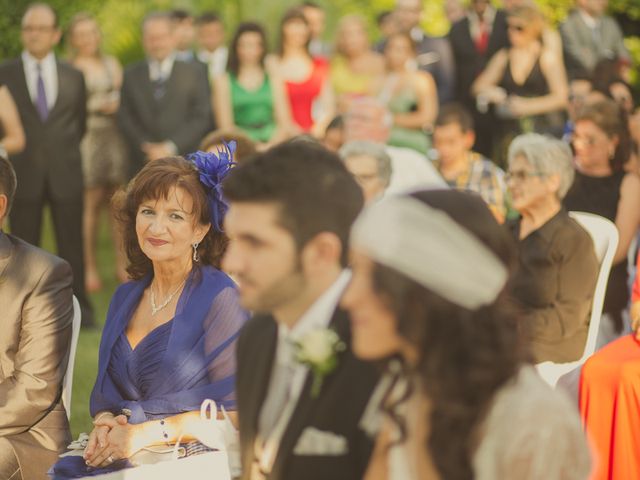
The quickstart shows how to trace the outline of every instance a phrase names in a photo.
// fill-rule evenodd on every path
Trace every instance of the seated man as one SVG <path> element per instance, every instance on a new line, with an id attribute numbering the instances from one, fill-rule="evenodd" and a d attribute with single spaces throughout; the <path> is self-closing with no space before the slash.
<path id="1" fill-rule="evenodd" d="M 23 480 L 47 479 L 46 471 L 71 439 L 67 416 L 61 401 L 61 386 L 66 369 L 72 332 L 73 305 L 72 300 L 72 272 L 67 262 L 0 230 L 0 299 L 2 326 L 0 338 L 0 479 Z M 0 155 L 0 227 L 8 214 L 17 184 L 14 170 L 7 159 Z"/>
<path id="2" fill-rule="evenodd" d="M 434 132 L 434 146 L 438 155 L 436 164 L 440 173 L 449 186 L 457 189 L 473 191 L 481 196 L 499 222 L 504 221 L 506 212 L 505 199 L 506 188 L 503 171 L 488 159 L 471 150 L 475 140 L 473 118 L 462 106 L 455 104 L 449 104 L 442 108 L 436 120 Z"/>

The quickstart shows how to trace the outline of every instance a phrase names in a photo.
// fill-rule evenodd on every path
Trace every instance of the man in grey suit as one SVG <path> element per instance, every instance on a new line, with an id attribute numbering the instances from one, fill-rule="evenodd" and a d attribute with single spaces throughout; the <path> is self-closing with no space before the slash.
<path id="1" fill-rule="evenodd" d="M 2 330 L 0 337 L 0 480 L 44 480 L 48 469 L 70 440 L 68 420 L 61 399 L 61 387 L 67 364 L 72 331 L 73 308 L 72 303 L 72 272 L 67 262 L 4 232 L 0 229 L 0 326 Z M 16 176 L 11 164 L 6 158 L 0 156 L 0 226 L 10 210 L 16 187 Z"/>
<path id="2" fill-rule="evenodd" d="M 623 34 L 618 24 L 612 17 L 605 15 L 608 0 L 576 0 L 576 9 L 571 12 L 565 21 L 560 27 L 560 33 L 562 38 L 565 64 L 571 80 L 579 74 L 591 74 L 599 61 L 603 59 L 619 60 L 630 62 L 630 56 L 623 42 Z"/>
<path id="3" fill-rule="evenodd" d="M 147 60 L 133 64 L 125 70 L 121 94 L 121 103 L 117 118 L 129 146 L 132 176 L 147 162 L 168 156 L 187 153 L 197 150 L 201 140 L 212 128 L 212 119 L 209 88 L 206 69 L 200 64 L 183 62 L 176 59 L 172 20 L 168 13 L 153 13 L 144 18 L 142 29 L 142 40 Z"/>
<path id="4" fill-rule="evenodd" d="M 10 157 L 20 184 L 10 218 L 12 233 L 33 245 L 40 245 L 42 216 L 45 205 L 49 205 L 53 222 L 58 254 L 71 264 L 74 276 L 74 292 L 81 305 L 84 326 L 94 325 L 93 312 L 85 290 L 82 230 L 83 198 L 83 181 L 80 148 L 80 143 L 86 129 L 86 95 L 83 74 L 57 58 L 53 51 L 61 36 L 56 13 L 48 4 L 34 3 L 27 8 L 22 20 L 22 41 L 24 50 L 19 58 L 11 60 L 0 66 L 0 82 L 7 86 L 15 100 L 26 136 L 26 149 Z"/>

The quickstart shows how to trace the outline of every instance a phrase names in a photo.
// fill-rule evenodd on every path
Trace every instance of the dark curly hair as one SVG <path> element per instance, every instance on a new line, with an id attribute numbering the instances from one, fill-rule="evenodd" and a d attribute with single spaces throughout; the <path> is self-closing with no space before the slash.
<path id="1" fill-rule="evenodd" d="M 415 347 L 419 354 L 417 363 L 413 366 L 402 361 L 402 374 L 409 378 L 420 378 L 420 383 L 410 385 L 403 398 L 407 397 L 418 387 L 431 403 L 430 430 L 425 447 L 442 478 L 449 480 L 469 480 L 474 478 L 472 457 L 481 438 L 479 428 L 497 391 L 517 373 L 519 366 L 529 358 L 506 294 L 507 289 L 491 304 L 472 311 L 445 299 L 393 269 L 376 263 L 373 272 L 373 288 L 398 319 L 397 332 Z M 475 235 L 501 259 L 511 271 L 514 264 L 514 246 L 506 231 L 502 230 L 482 201 L 466 193 L 451 191 L 429 191 L 412 195 L 433 207 L 442 210 Z M 403 419 L 392 412 L 394 405 L 388 405 L 386 409 L 404 437 L 407 428 Z M 394 358 L 387 361 L 388 365 L 398 361 Z"/>
<path id="2" fill-rule="evenodd" d="M 162 198 L 166 199 L 173 188 L 181 188 L 190 195 L 193 201 L 192 213 L 197 222 L 203 225 L 211 223 L 210 210 L 205 188 L 199 179 L 199 172 L 192 163 L 182 157 L 176 156 L 161 159 L 147 163 L 144 167 L 129 183 L 125 190 L 121 190 L 114 195 L 112 202 L 115 217 L 121 230 L 124 247 L 130 264 L 126 268 L 131 279 L 138 280 L 152 272 L 152 261 L 144 254 L 139 244 L 136 233 L 136 219 L 139 206 L 146 200 Z M 198 247 L 199 261 L 201 265 L 212 265 L 218 268 L 228 242 L 227 236 L 211 227 Z"/>

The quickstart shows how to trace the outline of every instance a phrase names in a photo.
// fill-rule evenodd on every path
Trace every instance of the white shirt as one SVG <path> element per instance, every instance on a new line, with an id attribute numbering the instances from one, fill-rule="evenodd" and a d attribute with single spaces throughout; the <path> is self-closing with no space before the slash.
<path id="1" fill-rule="evenodd" d="M 387 145 L 385 148 L 391 159 L 391 163 L 392 171 L 389 185 L 385 191 L 385 195 L 404 193 L 430 188 L 449 188 L 429 159 L 414 150 L 408 148 L 396 147 Z"/>
<path id="2" fill-rule="evenodd" d="M 578 12 L 580 16 L 584 22 L 589 28 L 594 29 L 598 27 L 599 21 L 599 19 L 592 16 L 582 9 L 578 9 Z"/>
<path id="3" fill-rule="evenodd" d="M 226 70 L 228 54 L 228 50 L 226 46 L 221 46 L 212 52 L 205 50 L 200 50 L 197 55 L 199 60 L 207 64 L 210 79 L 225 72 Z"/>
<path id="4" fill-rule="evenodd" d="M 176 56 L 174 52 L 161 61 L 149 58 L 148 60 L 150 80 L 153 82 L 160 80 L 167 81 L 171 75 Z"/>
<path id="5" fill-rule="evenodd" d="M 32 102 L 35 102 L 37 97 L 38 69 L 38 64 L 40 64 L 41 74 L 43 81 L 48 109 L 50 112 L 53 107 L 57 99 L 58 91 L 58 76 L 55 56 L 52 51 L 44 58 L 39 61 L 28 52 L 23 50 L 22 55 L 22 59 L 27 86 Z"/>
<path id="6" fill-rule="evenodd" d="M 351 271 L 345 269 L 331 286 L 312 304 L 291 329 L 282 324 L 278 324 L 278 338 L 275 357 L 272 368 L 272 372 L 281 365 L 287 365 L 294 361 L 294 349 L 293 345 L 311 331 L 328 327 L 340 298 L 351 277 Z M 264 449 L 257 445 L 256 451 L 261 453 L 259 463 L 263 466 L 263 470 L 270 470 L 277 453 L 280 442 L 297 404 L 310 369 L 302 364 L 296 364 L 293 368 L 293 374 L 289 382 L 289 394 L 278 419 L 265 439 L 261 431 L 256 442 L 265 442 Z M 276 376 L 272 373 L 268 392 L 275 391 L 278 387 L 273 380 Z M 263 405 L 268 403 L 269 394 L 268 393 Z"/>

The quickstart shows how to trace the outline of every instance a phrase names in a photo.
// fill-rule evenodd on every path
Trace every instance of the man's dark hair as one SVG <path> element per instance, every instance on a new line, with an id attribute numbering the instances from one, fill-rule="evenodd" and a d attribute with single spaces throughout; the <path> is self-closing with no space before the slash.
<path id="1" fill-rule="evenodd" d="M 33 2 L 28 5 L 24 12 L 23 17 L 29 11 L 36 8 L 44 8 L 48 10 L 52 13 L 54 18 L 54 22 L 53 26 L 56 30 L 59 26 L 59 19 L 58 14 L 54 7 L 49 4 L 45 2 Z"/>
<path id="2" fill-rule="evenodd" d="M 363 205 L 363 195 L 361 189 L 338 156 L 321 146 L 306 142 L 287 142 L 257 155 L 247 162 L 231 171 L 223 185 L 225 197 L 231 202 L 263 202 L 276 204 L 280 209 L 279 222 L 293 237 L 299 251 L 313 238 L 321 232 L 332 232 L 338 236 L 342 245 L 341 264 L 346 267 L 348 254 L 348 239 L 351 226 Z"/>
<path id="3" fill-rule="evenodd" d="M 12 205 L 17 185 L 17 180 L 14 168 L 8 159 L 4 155 L 0 154 L 0 194 L 7 196 L 7 210 L 4 214 L 8 215 Z"/>
<path id="4" fill-rule="evenodd" d="M 301 3 L 300 6 L 304 8 L 304 7 L 313 8 L 319 10 L 323 10 L 323 7 L 319 4 L 318 3 L 311 0 L 308 0 Z"/>
<path id="5" fill-rule="evenodd" d="M 171 19 L 177 22 L 181 22 L 187 19 L 192 18 L 192 16 L 187 10 L 183 9 L 174 9 L 170 11 L 169 15 Z"/>
<path id="6" fill-rule="evenodd" d="M 449 125 L 450 124 L 458 124 L 464 133 L 474 130 L 474 123 L 472 115 L 461 105 L 457 103 L 449 103 L 442 107 L 437 117 L 435 124 L 436 127 Z"/>
<path id="7" fill-rule="evenodd" d="M 148 13 L 144 16 L 141 24 L 143 30 L 147 23 L 151 21 L 161 20 L 166 22 L 173 28 L 174 23 L 173 18 L 170 13 L 162 11 L 153 11 Z"/>
<path id="8" fill-rule="evenodd" d="M 195 22 L 197 26 L 213 23 L 222 23 L 221 17 L 215 12 L 211 11 L 207 11 L 198 16 Z"/>

